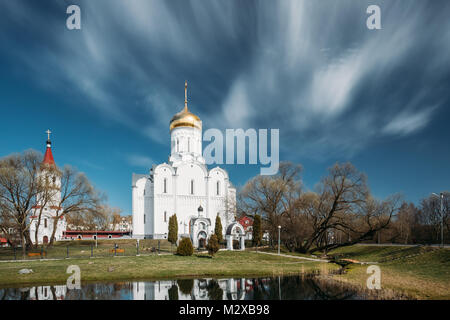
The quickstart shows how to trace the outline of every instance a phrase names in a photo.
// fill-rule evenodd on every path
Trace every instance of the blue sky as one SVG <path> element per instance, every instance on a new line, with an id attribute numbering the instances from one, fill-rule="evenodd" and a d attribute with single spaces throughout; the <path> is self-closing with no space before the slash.
<path id="1" fill-rule="evenodd" d="M 185 79 L 189 82 L 189 109 L 202 118 L 204 128 L 280 128 L 280 159 L 303 164 L 304 185 L 311 190 L 334 162 L 350 161 L 368 175 L 369 184 L 374 195 L 381 198 L 400 191 L 408 201 L 417 202 L 431 193 L 450 189 L 450 54 L 450 3 L 446 1 L 331 1 L 210 1 L 152 0 L 41 1 L 17 0 L 0 2 L 0 95 L 1 125 L 0 156 L 32 148 L 44 152 L 47 128 L 52 129 L 53 153 L 58 165 L 70 164 L 85 172 L 94 184 L 108 195 L 110 205 L 122 208 L 125 214 L 131 213 L 131 173 L 147 173 L 151 164 L 167 161 L 169 150 L 169 120 L 183 108 Z M 232 181 L 238 187 L 260 171 L 258 165 L 226 165 Z M 71 31 L 65 27 L 66 9 L 72 3 L 81 7 L 82 29 Z M 366 9 L 371 3 L 381 6 L 382 30 L 368 30 Z"/>

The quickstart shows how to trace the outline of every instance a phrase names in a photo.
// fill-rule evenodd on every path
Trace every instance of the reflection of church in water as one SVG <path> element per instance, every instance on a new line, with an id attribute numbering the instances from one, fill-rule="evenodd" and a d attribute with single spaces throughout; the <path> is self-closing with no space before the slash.
<path id="1" fill-rule="evenodd" d="M 244 279 L 185 279 L 187 280 L 169 281 L 143 282 L 133 282 L 133 300 L 213 300 L 245 300 L 246 289 L 252 281 Z M 183 285 L 182 282 L 187 282 L 187 285 Z"/>
<path id="2" fill-rule="evenodd" d="M 126 282 L 119 286 L 112 284 L 108 285 L 102 284 L 85 284 L 83 290 L 69 290 L 66 285 L 32 287 L 22 292 L 23 298 L 31 300 L 85 300 L 96 299 L 100 300 L 109 299 L 155 300 L 243 300 L 247 290 L 251 289 L 252 281 L 248 279 L 184 279 L 186 280 L 168 281 L 142 282 Z"/>
<path id="3" fill-rule="evenodd" d="M 202 155 L 202 122 L 199 117 L 189 111 L 187 104 L 187 82 L 185 88 L 185 102 L 184 109 L 175 115 L 170 122 L 170 131 L 171 151 L 168 162 L 153 166 L 148 174 L 132 174 L 132 195 L 133 237 L 139 239 L 147 238 L 156 239 L 167 239 L 169 217 L 176 214 L 178 223 L 178 233 L 180 237 L 190 237 L 195 248 L 205 245 L 208 238 L 214 231 L 216 216 L 220 216 L 223 228 L 222 232 L 226 235 L 228 249 L 232 249 L 232 239 L 240 240 L 240 248 L 244 249 L 244 231 L 241 225 L 235 221 L 235 214 L 236 190 L 232 185 L 226 171 L 218 167 L 208 170 L 205 160 Z"/>

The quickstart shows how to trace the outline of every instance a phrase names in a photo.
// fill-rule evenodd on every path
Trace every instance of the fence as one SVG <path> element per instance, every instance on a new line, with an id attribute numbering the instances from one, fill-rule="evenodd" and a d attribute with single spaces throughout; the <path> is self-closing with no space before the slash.
<path id="1" fill-rule="evenodd" d="M 173 248 L 164 241 L 157 240 L 150 244 L 144 242 L 137 245 L 137 243 L 112 243 L 92 244 L 80 244 L 71 242 L 63 243 L 58 243 L 51 247 L 42 246 L 26 249 L 24 254 L 21 247 L 4 247 L 0 248 L 0 260 L 25 260 L 48 259 L 81 258 L 125 256 L 148 255 L 163 253 L 169 253 L 176 250 L 175 245 Z"/>

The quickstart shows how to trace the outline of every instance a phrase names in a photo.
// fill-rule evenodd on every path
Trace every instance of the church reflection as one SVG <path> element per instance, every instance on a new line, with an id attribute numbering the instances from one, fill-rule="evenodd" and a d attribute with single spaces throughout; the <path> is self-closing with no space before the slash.
<path id="1" fill-rule="evenodd" d="M 27 288 L 10 288 L 0 289 L 0 300 L 267 300 L 287 299 L 304 300 L 317 300 L 367 299 L 366 295 L 343 283 L 318 278 L 311 276 L 291 276 L 287 277 L 248 278 L 214 279 L 210 278 L 198 279 L 181 279 L 175 280 L 103 283 L 93 283 L 83 284 L 81 290 L 69 290 L 65 285 L 45 286 L 39 286 Z"/>

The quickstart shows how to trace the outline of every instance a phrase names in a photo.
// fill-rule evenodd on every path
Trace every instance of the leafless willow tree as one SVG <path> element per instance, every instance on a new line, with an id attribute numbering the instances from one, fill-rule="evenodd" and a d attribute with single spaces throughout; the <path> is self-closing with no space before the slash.
<path id="1" fill-rule="evenodd" d="M 290 163 L 282 163 L 278 174 L 273 176 L 258 176 L 249 181 L 241 192 L 239 207 L 248 214 L 260 214 L 272 239 L 276 239 L 278 235 L 278 225 L 281 226 L 281 238 L 284 244 L 290 251 L 309 252 L 320 250 L 327 251 L 336 247 L 351 245 L 372 238 L 376 232 L 387 227 L 399 206 L 400 196 L 393 196 L 383 201 L 376 200 L 370 194 L 367 184 L 366 176 L 359 172 L 351 163 L 337 164 L 329 169 L 329 174 L 323 178 L 317 186 L 315 192 L 303 192 L 302 184 L 300 179 L 301 167 Z"/>
<path id="2" fill-rule="evenodd" d="M 68 226 L 71 230 L 115 230 L 115 228 L 121 221 L 121 208 L 110 207 L 105 204 L 101 204 L 94 208 L 89 210 L 80 212 L 81 211 L 74 212 L 66 217 L 66 219 Z"/>
<path id="3" fill-rule="evenodd" d="M 440 237 L 440 231 L 442 218 L 444 223 L 444 236 L 450 234 L 450 192 L 446 191 L 448 192 L 443 192 L 444 195 L 443 200 L 443 212 L 441 212 L 440 207 L 440 199 L 437 197 L 431 195 L 428 197 L 422 200 L 420 205 L 421 213 L 419 217 L 420 223 L 424 225 L 428 225 L 432 227 L 436 242 Z"/>
<path id="4" fill-rule="evenodd" d="M 29 231 L 30 225 L 30 215 L 36 214 L 39 226 L 43 208 L 50 206 L 56 210 L 53 222 L 53 232 L 49 243 L 53 245 L 58 220 L 71 214 L 91 211 L 99 208 L 102 198 L 89 182 L 85 175 L 68 166 L 60 170 L 56 167 L 48 166 L 43 167 L 41 154 L 32 150 L 19 154 L 11 155 L 0 159 L 0 229 L 7 237 L 11 237 L 8 231 L 12 228 L 17 230 L 23 250 L 24 255 L 26 248 L 32 246 L 31 236 Z M 61 184 L 55 184 L 56 180 L 52 178 L 57 176 L 60 180 Z M 61 197 L 54 197 L 60 191 Z M 37 234 L 35 239 L 37 244 Z"/>
<path id="5" fill-rule="evenodd" d="M 65 166 L 61 171 L 61 180 L 60 189 L 61 195 L 59 203 L 57 205 L 53 222 L 53 231 L 49 243 L 50 246 L 54 243 L 58 220 L 74 213 L 84 213 L 98 210 L 101 204 L 102 196 L 95 189 L 89 181 L 85 174 L 77 171 L 69 166 Z"/>
<path id="6" fill-rule="evenodd" d="M 16 229 L 22 245 L 24 255 L 26 251 L 26 247 L 32 246 L 29 230 L 28 219 L 33 207 L 35 206 L 38 194 L 42 192 L 43 187 L 37 178 L 40 168 L 40 154 L 34 151 L 26 151 L 22 154 L 16 154 L 0 159 L 0 227 L 7 237 L 12 236 L 6 231 L 10 228 Z"/>

